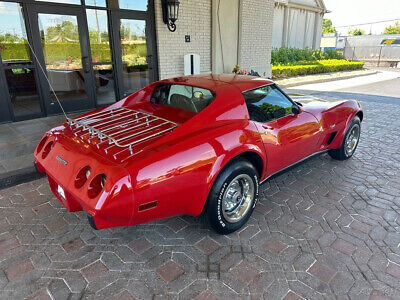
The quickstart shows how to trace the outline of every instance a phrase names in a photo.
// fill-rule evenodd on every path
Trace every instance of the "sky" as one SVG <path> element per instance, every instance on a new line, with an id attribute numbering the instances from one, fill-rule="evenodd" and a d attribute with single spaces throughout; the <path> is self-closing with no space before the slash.
<path id="1" fill-rule="evenodd" d="M 26 36 L 23 21 L 21 17 L 19 4 L 11 2 L 0 2 L 0 34 L 10 33 L 18 35 L 19 37 Z M 119 0 L 120 5 L 121 7 L 139 10 L 146 10 L 147 4 L 147 0 Z M 131 32 L 135 32 L 139 35 L 143 35 L 143 21 L 127 21 L 125 26 L 131 26 Z M 107 31 L 107 25 L 105 11 L 99 11 L 98 15 L 100 31 Z M 97 25 L 93 9 L 88 9 L 87 13 L 90 29 L 96 29 Z M 55 2 L 70 3 L 80 3 L 80 0 L 55 0 Z M 41 24 L 45 27 L 51 26 L 51 20 L 54 24 L 55 21 L 48 17 L 49 22 Z M 97 6 L 105 6 L 105 0 L 96 0 Z M 93 4 L 95 0 L 84 0 L 88 4 Z M 42 17 L 42 21 L 47 18 Z"/>
<path id="2" fill-rule="evenodd" d="M 19 5 L 16 3 L 12 3 L 0 2 L 0 34 L 10 33 L 19 35 L 20 36 L 26 35 L 24 33 L 25 29 L 21 25 L 21 21 L 19 15 Z"/>
<path id="3" fill-rule="evenodd" d="M 331 13 L 326 14 L 325 17 L 331 19 L 334 27 L 339 26 L 366 23 L 385 20 L 400 19 L 400 0 L 324 0 L 326 7 Z M 22 36 L 21 24 L 18 9 L 18 4 L 14 3 L 0 2 L 0 34 L 7 32 L 15 33 Z M 378 34 L 382 33 L 385 27 L 394 23 L 394 21 L 391 22 L 381 23 L 371 25 L 353 26 L 353 28 L 360 28 L 364 30 L 366 34 L 372 33 L 373 34 Z M 349 27 L 341 27 L 336 29 L 343 34 L 347 34 Z M 135 9 L 145 9 L 146 0 L 140 0 L 138 3 L 142 6 Z M 122 0 L 121 3 L 135 3 L 129 0 Z M 60 0 L 64 2 L 72 2 L 78 0 Z M 96 0 L 100 3 L 103 0 Z M 89 16 L 89 20 L 94 16 Z M 85 0 L 89 2 L 94 0 Z M 100 29 L 105 31 L 105 28 Z"/>
<path id="4" fill-rule="evenodd" d="M 378 21 L 396 19 L 400 22 L 400 0 L 323 0 L 327 8 L 332 13 L 325 14 L 325 18 L 331 19 L 334 27 L 339 26 L 358 24 L 373 22 Z M 364 30 L 366 34 L 372 33 L 373 34 L 381 34 L 386 26 L 394 24 L 394 21 L 390 22 L 376 24 L 360 26 L 353 26 L 353 28 L 360 28 Z M 337 28 L 337 30 L 343 34 L 347 34 L 348 28 Z"/>

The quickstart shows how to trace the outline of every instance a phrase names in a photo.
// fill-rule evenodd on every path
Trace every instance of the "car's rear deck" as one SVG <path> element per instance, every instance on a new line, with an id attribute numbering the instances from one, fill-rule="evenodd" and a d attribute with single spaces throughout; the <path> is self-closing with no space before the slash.
<path id="1" fill-rule="evenodd" d="M 168 120 L 145 112 L 123 107 L 108 109 L 95 113 L 73 119 L 68 119 L 69 125 L 74 135 L 80 139 L 95 146 L 99 149 L 110 155 L 116 160 L 122 161 L 139 152 L 141 144 L 169 132 L 178 126 L 178 124 Z"/>

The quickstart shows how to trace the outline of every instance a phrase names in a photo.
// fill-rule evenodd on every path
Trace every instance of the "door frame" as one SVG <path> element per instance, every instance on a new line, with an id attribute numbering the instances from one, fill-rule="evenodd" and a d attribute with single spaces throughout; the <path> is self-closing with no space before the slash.
<path id="1" fill-rule="evenodd" d="M 146 22 L 146 33 L 147 58 L 149 77 L 149 83 L 157 81 L 159 77 L 158 72 L 158 61 L 156 43 L 155 17 L 154 12 L 154 0 L 149 0 L 148 9 L 147 11 L 110 10 L 112 28 L 111 29 L 112 49 L 115 66 L 117 86 L 117 91 L 118 99 L 122 99 L 130 94 L 124 92 L 123 78 L 122 55 L 121 49 L 119 21 L 121 19 L 142 20 Z"/>
<path id="2" fill-rule="evenodd" d="M 89 38 L 86 15 L 84 8 L 80 6 L 62 6 L 50 5 L 47 3 L 40 3 L 36 2 L 33 4 L 27 3 L 27 9 L 28 17 L 32 32 L 32 45 L 37 58 L 34 58 L 38 66 L 39 84 L 42 91 L 42 98 L 46 115 L 60 114 L 62 111 L 57 101 L 52 102 L 52 92 L 47 79 L 42 70 L 40 64 L 46 70 L 46 65 L 44 56 L 44 52 L 42 48 L 38 17 L 40 13 L 46 14 L 63 15 L 75 16 L 77 19 L 82 65 L 86 94 L 86 98 L 61 102 L 66 113 L 70 111 L 87 110 L 96 107 L 94 84 L 94 78 Z"/>
<path id="3" fill-rule="evenodd" d="M 8 108 L 5 110 L 0 110 L 0 123 L 9 122 L 22 121 L 37 118 L 43 117 L 46 115 L 45 112 L 43 100 L 43 93 L 41 87 L 39 83 L 39 74 L 40 72 L 38 63 L 33 54 L 31 49 L 28 45 L 28 53 L 30 57 L 30 62 L 26 63 L 21 63 L 19 66 L 22 68 L 30 68 L 34 70 L 34 74 L 37 96 L 38 94 L 39 100 L 40 112 L 36 113 L 29 114 L 21 116 L 16 116 L 13 107 L 5 73 L 5 70 L 10 69 L 14 69 L 14 67 L 5 67 L 2 62 L 2 58 L 0 54 L 0 98 L 0 107 Z M 25 34 L 26 32 L 26 38 L 28 42 L 33 48 L 32 33 L 29 17 L 27 11 L 27 4 L 22 2 L 18 2 L 21 6 L 21 12 L 24 24 Z M 9 0 L 5 2 L 14 2 L 16 1 Z"/>
<path id="4" fill-rule="evenodd" d="M 7 108 L 5 109 L 0 109 L 0 124 L 4 122 L 13 121 L 15 120 L 14 115 L 11 103 L 10 95 L 8 90 L 7 81 L 2 63 L 1 54 L 0 56 L 0 108 Z"/>
<path id="5" fill-rule="evenodd" d="M 90 88 L 86 88 L 87 96 L 86 107 L 80 103 L 77 107 L 70 109 L 67 107 L 67 111 L 74 110 L 72 111 L 91 109 L 98 107 L 95 86 L 95 82 L 88 29 L 86 14 L 86 9 L 99 9 L 107 11 L 108 17 L 108 30 L 110 42 L 115 85 L 115 89 L 116 101 L 122 99 L 124 90 L 122 76 L 122 64 L 119 27 L 118 18 L 127 19 L 146 20 L 146 35 L 149 77 L 149 81 L 152 82 L 159 80 L 158 63 L 157 38 L 155 18 L 155 7 L 154 0 L 148 0 L 148 4 L 147 11 L 139 11 L 123 9 L 110 5 L 110 1 L 107 0 L 107 7 L 97 7 L 89 5 L 84 5 L 84 0 L 77 4 L 70 4 L 49 2 L 45 2 L 30 0 L 4 0 L 7 2 L 19 2 L 22 6 L 22 12 L 24 19 L 27 38 L 37 56 L 38 61 L 30 49 L 31 61 L 30 66 L 34 67 L 36 82 L 36 88 L 39 98 L 41 113 L 19 117 L 15 117 L 11 102 L 4 71 L 4 67 L 0 63 L 0 107 L 3 108 L 0 112 L 0 122 L 19 121 L 52 115 L 60 114 L 61 111 L 58 104 L 50 105 L 52 95 L 47 81 L 43 74 L 40 66 L 45 66 L 44 57 L 41 45 L 40 31 L 38 26 L 37 13 L 50 13 L 65 15 L 76 15 L 78 22 L 79 38 L 81 46 L 82 57 L 84 56 L 83 47 L 85 47 L 85 51 L 88 58 L 89 73 L 86 74 L 86 81 L 91 80 Z M 57 108 L 53 110 L 50 106 Z"/>

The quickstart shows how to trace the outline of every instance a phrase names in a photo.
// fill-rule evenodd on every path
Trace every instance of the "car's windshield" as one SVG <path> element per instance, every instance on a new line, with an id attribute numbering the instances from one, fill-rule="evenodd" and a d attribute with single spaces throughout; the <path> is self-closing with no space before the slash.
<path id="1" fill-rule="evenodd" d="M 215 98 L 215 94 L 209 90 L 197 87 L 185 85 L 175 84 L 162 84 L 155 87 L 151 99 L 151 103 L 165 105 L 174 107 L 190 111 L 197 113 L 201 111 L 211 104 Z"/>

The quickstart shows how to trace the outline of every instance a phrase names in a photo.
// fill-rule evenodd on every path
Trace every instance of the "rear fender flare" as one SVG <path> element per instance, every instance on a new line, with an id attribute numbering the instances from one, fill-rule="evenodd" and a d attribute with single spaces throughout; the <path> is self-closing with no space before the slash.
<path id="1" fill-rule="evenodd" d="M 209 174 L 207 190 L 206 198 L 205 196 L 201 207 L 201 211 L 196 212 L 195 215 L 199 215 L 203 210 L 208 199 L 209 194 L 214 183 L 217 178 L 221 172 L 234 158 L 238 157 L 247 153 L 253 153 L 259 156 L 262 161 L 262 168 L 259 180 L 261 181 L 262 177 L 265 172 L 266 168 L 266 156 L 260 147 L 253 145 L 244 145 L 244 146 L 229 153 L 224 155 L 219 156 L 215 162 Z"/>

